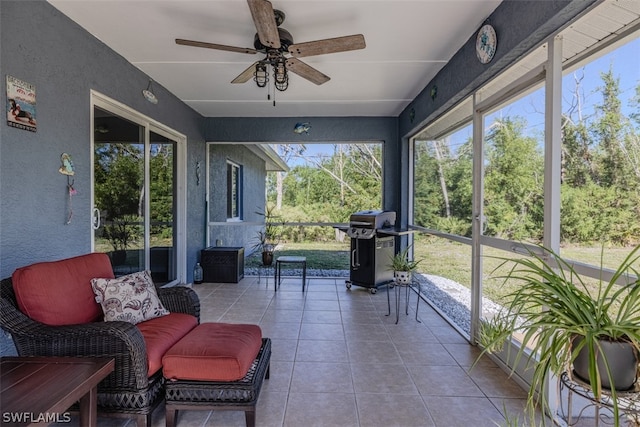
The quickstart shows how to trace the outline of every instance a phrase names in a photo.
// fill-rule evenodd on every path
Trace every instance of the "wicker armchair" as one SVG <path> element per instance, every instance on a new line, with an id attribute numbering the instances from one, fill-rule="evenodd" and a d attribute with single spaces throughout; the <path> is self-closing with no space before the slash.
<path id="1" fill-rule="evenodd" d="M 35 321 L 26 316 L 18 309 L 11 279 L 0 280 L 0 326 L 11 334 L 19 356 L 103 356 L 115 358 L 115 371 L 98 385 L 98 408 L 101 415 L 108 415 L 135 418 L 138 426 L 150 425 L 152 412 L 164 396 L 164 382 L 161 369 L 151 377 L 147 377 L 147 356 L 145 343 L 141 334 L 135 325 L 125 322 L 101 322 L 64 326 L 49 326 Z M 184 287 L 158 288 L 158 294 L 163 304 L 169 311 L 190 314 L 199 319 L 200 313 L 200 304 L 197 294 L 191 289 Z"/>

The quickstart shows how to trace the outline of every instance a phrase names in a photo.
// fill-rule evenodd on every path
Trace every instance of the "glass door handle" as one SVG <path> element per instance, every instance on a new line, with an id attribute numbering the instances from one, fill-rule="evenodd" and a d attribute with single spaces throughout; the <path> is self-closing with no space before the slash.
<path id="1" fill-rule="evenodd" d="M 97 230 L 101 225 L 101 220 L 100 211 L 98 208 L 94 208 L 92 212 L 92 225 L 94 230 Z"/>

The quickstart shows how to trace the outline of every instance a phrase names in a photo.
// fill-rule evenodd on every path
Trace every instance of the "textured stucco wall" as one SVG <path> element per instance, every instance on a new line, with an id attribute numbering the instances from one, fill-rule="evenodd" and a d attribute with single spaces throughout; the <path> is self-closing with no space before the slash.
<path id="1" fill-rule="evenodd" d="M 261 227 L 255 224 L 264 222 L 264 218 L 255 212 L 265 207 L 265 186 L 266 174 L 265 161 L 257 156 L 243 145 L 228 145 L 210 144 L 210 168 L 209 173 L 210 183 L 210 202 L 209 209 L 211 222 L 224 223 L 210 226 L 210 246 L 215 246 L 218 239 L 222 241 L 223 246 L 237 247 L 241 246 L 245 247 L 245 255 L 250 254 L 257 232 Z M 231 161 L 242 168 L 242 222 L 227 222 L 226 200 L 227 196 L 227 160 Z"/>
<path id="2" fill-rule="evenodd" d="M 0 67 L 3 84 L 7 74 L 35 85 L 37 100 L 37 133 L 16 129 L 0 122 L 0 277 L 7 277 L 18 267 L 38 261 L 54 260 L 89 252 L 91 242 L 90 165 L 90 90 L 96 90 L 186 135 L 188 139 L 187 177 L 195 176 L 193 168 L 197 160 L 204 160 L 203 118 L 159 85 L 153 85 L 160 101 L 156 106 L 146 102 L 140 93 L 148 84 L 147 76 L 44 1 L 4 1 L 0 1 Z M 65 226 L 68 204 L 66 177 L 59 173 L 60 155 L 64 152 L 71 154 L 75 165 L 75 188 L 78 194 L 73 197 L 73 220 Z M 188 179 L 189 224 L 204 224 L 204 186 L 195 187 L 195 179 Z M 205 238 L 203 226 L 188 226 L 188 266 L 192 266 Z M 2 89 L 2 109 L 5 113 L 6 92 Z"/>

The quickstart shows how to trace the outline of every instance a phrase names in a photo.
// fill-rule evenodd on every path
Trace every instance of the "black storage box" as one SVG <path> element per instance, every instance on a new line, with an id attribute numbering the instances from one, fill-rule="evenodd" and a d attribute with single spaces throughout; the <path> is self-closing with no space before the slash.
<path id="1" fill-rule="evenodd" d="M 201 251 L 201 265 L 203 269 L 203 282 L 228 283 L 238 283 L 244 276 L 244 247 L 209 247 Z"/>

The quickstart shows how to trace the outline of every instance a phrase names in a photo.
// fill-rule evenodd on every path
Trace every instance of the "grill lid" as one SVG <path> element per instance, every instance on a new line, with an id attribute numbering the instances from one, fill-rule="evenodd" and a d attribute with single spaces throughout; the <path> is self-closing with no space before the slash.
<path id="1" fill-rule="evenodd" d="M 380 228 L 386 228 L 393 227 L 395 223 L 396 217 L 395 211 L 366 210 L 354 213 L 350 216 L 350 225 L 351 227 Z"/>
<path id="2" fill-rule="evenodd" d="M 350 217 L 350 226 L 347 231 L 347 235 L 352 238 L 368 239 L 373 238 L 377 229 L 391 228 L 395 225 L 396 215 L 395 211 L 389 211 L 369 210 L 353 213 Z"/>

